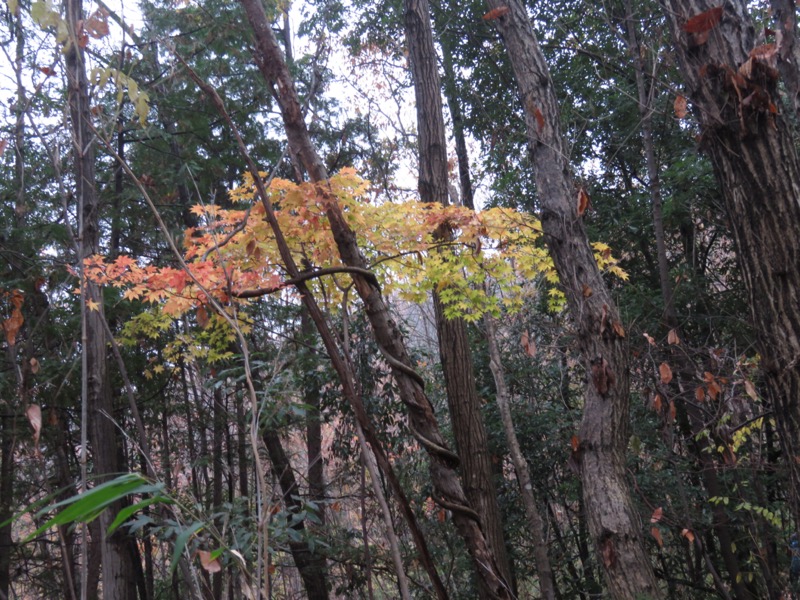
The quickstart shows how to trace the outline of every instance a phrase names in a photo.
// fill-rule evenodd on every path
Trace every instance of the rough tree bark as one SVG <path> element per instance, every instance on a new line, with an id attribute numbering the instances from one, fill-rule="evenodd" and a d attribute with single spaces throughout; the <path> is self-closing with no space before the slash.
<path id="1" fill-rule="evenodd" d="M 512 583 L 511 571 L 506 550 L 500 511 L 496 496 L 487 436 L 475 383 L 474 370 L 466 323 L 462 318 L 446 319 L 439 293 L 433 292 L 439 351 L 456 448 L 461 461 L 460 468 L 467 498 L 480 517 L 484 532 L 502 575 L 507 582 Z M 442 90 L 431 25 L 430 8 L 427 0 L 404 0 L 406 37 L 415 92 L 418 130 L 418 188 L 421 201 L 438 203 L 444 206 L 449 205 L 447 150 L 441 94 Z M 445 226 L 434 233 L 434 240 L 452 241 L 452 232 Z M 491 597 L 491 592 L 482 585 L 478 589 L 482 597 Z"/>
<path id="2" fill-rule="evenodd" d="M 515 75 L 524 112 L 530 150 L 534 163 L 544 236 L 559 276 L 576 329 L 576 339 L 587 374 L 583 418 L 579 433 L 579 446 L 574 455 L 580 471 L 590 530 L 611 596 L 618 599 L 653 598 L 662 597 L 643 543 L 641 523 L 633 505 L 625 479 L 624 455 L 629 436 L 629 365 L 624 333 L 615 304 L 594 259 L 578 209 L 578 192 L 573 181 L 565 143 L 560 131 L 558 104 L 550 75 L 524 7 L 518 0 L 489 0 L 488 5 L 500 14 L 494 21 L 505 43 Z"/>
<path id="3" fill-rule="evenodd" d="M 777 87 L 780 77 L 775 61 L 783 48 L 755 47 L 755 32 L 744 1 L 732 0 L 721 5 L 716 2 L 691 0 L 661 0 L 672 32 L 675 50 L 686 85 L 686 94 L 702 127 L 701 147 L 711 159 L 735 241 L 756 332 L 767 396 L 773 407 L 790 478 L 790 494 L 795 523 L 800 522 L 800 203 L 800 166 L 790 125 L 780 112 Z M 703 14 L 700 19 L 688 23 L 690 18 Z"/>
<path id="4" fill-rule="evenodd" d="M 75 180 L 75 192 L 81 224 L 79 231 L 82 259 L 100 252 L 100 222 L 99 205 L 95 185 L 95 158 L 84 52 L 79 43 L 83 16 L 81 0 L 67 0 L 65 7 L 70 36 L 65 52 L 71 133 L 72 137 Z M 116 427 L 112 420 L 114 410 L 107 369 L 107 354 L 102 293 L 97 285 L 85 281 L 83 289 L 87 305 L 85 312 L 85 336 L 82 340 L 82 350 L 86 354 L 87 370 L 87 392 L 92 458 L 95 476 L 120 472 Z M 128 538 L 119 530 L 109 537 L 106 532 L 120 506 L 116 510 L 112 507 L 103 512 L 100 517 L 103 592 L 105 597 L 117 600 L 135 600 L 137 595 L 135 575 Z M 98 303 L 94 311 L 88 307 L 89 300 Z"/>
<path id="5" fill-rule="evenodd" d="M 688 341 L 681 330 L 675 305 L 672 282 L 670 278 L 663 219 L 661 187 L 653 133 L 654 98 L 657 84 L 646 79 L 645 49 L 640 43 L 632 0 L 624 0 L 625 18 L 625 42 L 633 59 L 643 148 L 647 174 L 647 183 L 651 201 L 660 286 L 664 304 L 663 320 L 667 327 L 676 332 L 685 345 Z M 705 419 L 700 408 L 694 402 L 680 402 L 678 408 L 682 419 L 687 421 L 693 437 L 689 443 L 700 465 L 700 474 L 709 497 L 724 496 L 717 474 L 717 467 L 712 450 L 715 446 L 713 441 L 700 433 L 706 429 Z M 713 516 L 712 525 L 719 542 L 719 550 L 727 570 L 732 591 L 737 600 L 746 600 L 754 597 L 748 589 L 748 582 L 741 576 L 738 558 L 734 550 L 733 540 L 725 507 L 717 503 L 711 509 Z M 681 389 L 690 388 L 697 378 L 697 367 L 682 348 L 671 346 L 671 361 L 676 368 L 676 383 Z"/>
<path id="6" fill-rule="evenodd" d="M 510 594 L 509 586 L 500 573 L 481 527 L 478 515 L 469 505 L 457 473 L 458 457 L 448 448 L 442 436 L 431 404 L 425 393 L 423 379 L 414 371 L 401 334 L 384 301 L 377 281 L 360 252 L 355 234 L 348 224 L 341 209 L 325 184 L 328 174 L 310 139 L 294 84 L 261 3 L 257 0 L 241 0 L 255 37 L 256 46 L 254 53 L 257 66 L 271 87 L 279 105 L 289 143 L 311 178 L 317 184 L 318 193 L 327 200 L 326 213 L 342 262 L 351 269 L 354 285 L 363 303 L 379 348 L 392 369 L 400 397 L 408 411 L 408 425 L 414 436 L 430 457 L 430 471 L 435 501 L 452 512 L 454 523 L 465 542 L 478 574 L 495 598 L 507 598 Z M 296 266 L 288 252 L 283 257 L 291 277 L 297 276 Z M 320 325 L 312 311 L 315 324 Z"/>

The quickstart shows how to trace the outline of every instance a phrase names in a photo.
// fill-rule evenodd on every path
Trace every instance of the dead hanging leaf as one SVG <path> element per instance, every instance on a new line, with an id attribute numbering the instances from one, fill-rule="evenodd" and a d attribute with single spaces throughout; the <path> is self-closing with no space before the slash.
<path id="1" fill-rule="evenodd" d="M 493 9 L 488 12 L 482 17 L 484 21 L 489 21 L 494 20 L 503 16 L 510 12 L 510 8 L 507 6 L 500 6 Z"/>
<path id="2" fill-rule="evenodd" d="M 611 536 L 607 536 L 600 544 L 601 553 L 604 565 L 608 569 L 613 568 L 617 562 L 616 557 L 616 553 Z"/>
<path id="3" fill-rule="evenodd" d="M 592 296 L 593 292 L 592 288 L 588 285 L 584 283 L 583 286 L 583 296 L 584 298 L 588 298 Z"/>
<path id="4" fill-rule="evenodd" d="M 687 106 L 687 101 L 685 97 L 679 94 L 675 99 L 674 104 L 674 110 L 675 114 L 678 119 L 684 119 L 687 115 L 688 111 Z"/>
<path id="5" fill-rule="evenodd" d="M 573 452 L 578 452 L 580 447 L 580 440 L 578 436 L 576 435 L 572 435 L 571 440 L 571 447 Z"/>
<path id="6" fill-rule="evenodd" d="M 32 404 L 27 407 L 25 414 L 28 420 L 33 429 L 33 438 L 36 458 L 41 458 L 41 453 L 39 447 L 39 442 L 42 423 L 42 415 L 40 405 Z"/>
<path id="7" fill-rule="evenodd" d="M 750 380 L 744 380 L 744 387 L 747 394 L 752 400 L 757 401 L 758 399 L 758 395 L 754 385 Z"/>
<path id="8" fill-rule="evenodd" d="M 521 337 L 521 345 L 524 351 L 529 357 L 535 357 L 537 350 L 534 340 L 530 338 L 529 334 L 526 330 Z"/>
<path id="9" fill-rule="evenodd" d="M 706 383 L 710 383 L 714 381 L 715 378 L 713 374 L 707 371 L 705 371 L 703 377 L 703 378 Z"/>
<path id="10" fill-rule="evenodd" d="M 656 523 L 660 521 L 663 515 L 663 508 L 661 507 L 657 507 L 653 512 L 651 516 L 650 521 L 652 523 Z"/>
<path id="11" fill-rule="evenodd" d="M 663 404 L 663 397 L 659 394 L 657 393 L 653 401 L 653 407 L 656 412 L 661 412 L 661 411 Z"/>
<path id="12" fill-rule="evenodd" d="M 663 548 L 663 539 L 661 535 L 660 531 L 658 527 L 655 526 L 651 528 L 651 534 L 656 541 L 659 547 L 659 548 Z"/>
<path id="13" fill-rule="evenodd" d="M 778 48 L 775 43 L 766 43 L 768 44 L 763 44 L 756 47 L 751 50 L 749 55 L 750 57 L 768 64 L 771 66 L 775 67 L 777 63 L 777 56 Z"/>
<path id="14" fill-rule="evenodd" d="M 681 28 L 686 32 L 696 34 L 707 32 L 714 28 L 721 20 L 723 13 L 723 6 L 718 6 L 698 14 L 690 18 Z"/>
<path id="15" fill-rule="evenodd" d="M 676 406 L 673 400 L 670 400 L 669 407 L 669 412 L 668 414 L 669 418 L 669 422 L 671 423 L 675 421 L 677 414 Z"/>
<path id="16" fill-rule="evenodd" d="M 616 383 L 616 377 L 607 360 L 601 357 L 592 361 L 591 366 L 592 378 L 595 388 L 601 396 L 606 396 Z"/>
<path id="17" fill-rule="evenodd" d="M 695 397 L 698 402 L 703 402 L 705 399 L 705 390 L 703 386 L 698 386 L 695 391 Z"/>
<path id="18" fill-rule="evenodd" d="M 708 393 L 712 400 L 716 400 L 717 396 L 722 392 L 721 388 L 717 382 L 715 381 L 708 384 Z"/>
<path id="19" fill-rule="evenodd" d="M 7 342 L 9 346 L 14 346 L 16 342 L 16 337 L 24 322 L 24 318 L 19 307 L 15 307 L 12 312 L 10 317 L 3 321 L 3 329 L 5 333 Z"/>
<path id="20" fill-rule="evenodd" d="M 209 319 L 207 312 L 204 306 L 199 306 L 196 312 L 196 316 L 198 324 L 201 328 L 205 328 L 208 325 Z"/>
<path id="21" fill-rule="evenodd" d="M 109 33 L 108 18 L 109 14 L 104 8 L 98 8 L 86 21 L 84 25 L 87 32 L 90 36 L 96 39 L 99 39 L 108 35 Z"/>
<path id="22" fill-rule="evenodd" d="M 537 121 L 538 133 L 541 134 L 544 128 L 545 124 L 545 120 L 543 115 L 540 109 L 537 106 L 534 110 L 534 115 Z"/>
<path id="23" fill-rule="evenodd" d="M 625 331 L 621 323 L 617 321 L 615 321 L 612 325 L 614 331 L 617 335 L 618 337 L 623 338 L 625 337 Z"/>
<path id="24" fill-rule="evenodd" d="M 254 240 L 250 240 L 246 246 L 246 252 L 248 256 L 252 256 L 255 252 L 257 248 L 256 240 L 252 239 Z"/>
<path id="25" fill-rule="evenodd" d="M 661 380 L 661 383 L 665 385 L 670 383 L 673 377 L 673 375 L 670 366 L 664 361 L 659 367 L 659 372 Z"/>
<path id="26" fill-rule="evenodd" d="M 197 552 L 203 569 L 210 573 L 217 573 L 222 570 L 222 566 L 218 558 L 212 558 L 212 553 L 205 550 L 198 550 Z"/>
<path id="27" fill-rule="evenodd" d="M 687 539 L 690 544 L 693 544 L 695 537 L 693 533 L 690 529 L 686 528 L 684 528 L 681 533 L 681 536 Z"/>
<path id="28" fill-rule="evenodd" d="M 651 346 L 656 346 L 656 342 L 654 338 L 647 333 L 643 333 L 643 335 L 648 342 Z"/>
<path id="29" fill-rule="evenodd" d="M 440 509 L 437 513 L 437 520 L 440 522 L 445 522 L 446 518 L 446 512 L 444 509 Z"/>
<path id="30" fill-rule="evenodd" d="M 675 329 L 671 329 L 668 334 L 668 344 L 671 345 L 676 345 L 680 344 L 680 340 L 676 330 Z"/>
<path id="31" fill-rule="evenodd" d="M 590 199 L 588 195 L 582 186 L 578 191 L 577 206 L 577 210 L 578 216 L 582 216 L 588 208 L 590 203 Z"/>
<path id="32" fill-rule="evenodd" d="M 32 374 L 37 374 L 40 368 L 40 365 L 38 360 L 34 357 L 32 357 L 29 362 Z"/>
<path id="33" fill-rule="evenodd" d="M 84 21 L 80 20 L 77 24 L 77 43 L 80 48 L 86 48 L 89 41 L 89 37 L 86 32 L 84 26 Z"/>

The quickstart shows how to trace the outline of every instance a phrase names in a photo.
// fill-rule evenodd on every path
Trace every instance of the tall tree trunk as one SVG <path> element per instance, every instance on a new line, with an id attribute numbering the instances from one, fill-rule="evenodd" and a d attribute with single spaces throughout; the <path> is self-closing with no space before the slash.
<path id="1" fill-rule="evenodd" d="M 583 416 L 575 458 L 579 466 L 590 531 L 612 596 L 619 599 L 658 598 L 662 596 L 642 541 L 642 527 L 625 480 L 625 453 L 629 436 L 629 365 L 623 330 L 614 301 L 604 282 L 588 242 L 577 200 L 578 195 L 568 161 L 568 152 L 560 131 L 559 111 L 553 83 L 524 7 L 518 0 L 489 0 L 489 6 L 503 13 L 494 21 L 505 42 L 518 85 L 524 112 L 530 151 L 533 158 L 543 231 L 577 330 L 577 342 L 587 374 Z"/>
<path id="2" fill-rule="evenodd" d="M 442 33 L 438 30 L 442 51 L 442 63 L 444 71 L 444 85 L 443 89 L 452 121 L 453 133 L 455 144 L 458 167 L 460 187 L 460 201 L 463 206 L 475 210 L 469 160 L 464 127 L 464 120 L 458 93 L 455 70 L 453 63 L 453 43 L 448 32 Z"/>
<path id="3" fill-rule="evenodd" d="M 511 585 L 512 579 L 504 539 L 501 516 L 496 496 L 487 436 L 475 383 L 473 363 L 465 320 L 459 318 L 447 319 L 438 293 L 434 292 L 434 304 L 440 356 L 456 446 L 461 463 L 460 468 L 467 498 L 480 517 L 484 532 L 503 578 Z M 430 9 L 427 0 L 404 0 L 406 37 L 415 92 L 418 129 L 418 158 L 419 172 L 418 187 L 421 201 L 438 203 L 444 206 L 449 205 L 447 150 L 441 95 L 442 91 L 431 26 Z M 450 242 L 453 233 L 444 226 L 434 234 L 436 239 Z M 491 597 L 492 592 L 481 585 L 479 591 L 482 597 Z"/>
<path id="4" fill-rule="evenodd" d="M 342 261 L 349 267 L 355 287 L 364 304 L 377 344 L 392 370 L 400 397 L 408 411 L 408 425 L 417 440 L 430 456 L 430 474 L 436 502 L 451 511 L 455 525 L 465 542 L 479 576 L 497 598 L 509 598 L 510 590 L 498 567 L 480 524 L 480 518 L 468 502 L 457 473 L 458 456 L 448 448 L 441 434 L 432 406 L 424 390 L 424 382 L 413 367 L 402 336 L 383 299 L 379 285 L 359 249 L 354 231 L 350 227 L 337 201 L 326 184 L 327 172 L 310 139 L 294 84 L 263 8 L 258 0 L 241 0 L 255 36 L 256 47 L 254 56 L 259 69 L 271 87 L 279 105 L 289 143 L 314 182 L 318 183 L 317 191 L 326 201 L 326 215 Z M 298 277 L 299 271 L 280 233 L 271 208 L 266 201 L 266 192 L 259 190 L 259 195 L 265 199 L 265 210 L 276 237 L 280 237 L 281 254 L 290 277 Z M 303 284 L 297 285 L 325 342 L 326 336 L 322 329 L 328 329 L 318 307 L 311 304 L 307 288 Z M 347 366 L 339 362 L 338 349 L 326 346 L 344 386 L 348 386 Z M 346 397 L 354 399 L 356 394 L 346 389 Z"/>
<path id="5" fill-rule="evenodd" d="M 539 579 L 541 597 L 545 600 L 554 600 L 556 596 L 554 576 L 548 553 L 544 522 L 536 502 L 528 463 L 523 454 L 518 440 L 512 418 L 510 403 L 511 396 L 507 384 L 497 339 L 495 319 L 488 314 L 484 319 L 485 330 L 491 371 L 495 382 L 497 403 L 515 471 L 525 513 L 532 538 L 534 559 Z"/>
<path id="6" fill-rule="evenodd" d="M 66 0 L 66 14 L 70 37 L 65 49 L 69 107 L 74 161 L 75 186 L 80 222 L 79 237 L 82 259 L 100 252 L 99 205 L 95 187 L 94 142 L 90 126 L 91 120 L 84 52 L 78 42 L 81 34 L 82 0 Z M 83 316 L 85 323 L 82 350 L 85 354 L 87 398 L 94 473 L 100 476 L 120 472 L 116 428 L 112 419 L 114 412 L 113 401 L 107 374 L 107 355 L 102 293 L 97 285 L 85 281 L 83 288 L 86 308 Z M 111 536 L 106 533 L 117 511 L 113 507 L 103 512 L 99 519 L 101 540 L 103 592 L 105 597 L 117 600 L 136 600 L 136 581 L 128 541 L 120 529 Z M 96 308 L 90 308 L 89 302 L 96 303 Z"/>
<path id="7" fill-rule="evenodd" d="M 314 377 L 317 358 L 314 348 L 315 337 L 314 332 L 314 326 L 306 308 L 301 307 L 301 333 L 303 346 L 300 350 L 301 360 L 301 366 L 303 373 L 303 390 L 304 402 L 308 407 L 306 415 L 307 464 L 307 473 L 309 489 L 309 498 L 316 506 L 315 514 L 318 520 L 318 528 L 322 531 L 325 527 L 325 502 L 326 492 L 322 444 L 321 391 Z"/>
<path id="8" fill-rule="evenodd" d="M 210 458 L 213 462 L 213 489 L 212 502 L 213 512 L 222 512 L 223 496 L 223 471 L 225 454 L 223 447 L 224 432 L 227 428 L 226 411 L 224 406 L 225 396 L 222 387 L 214 388 L 212 399 L 213 405 L 213 443 Z M 223 572 L 218 572 L 211 575 L 212 583 L 212 598 L 222 598 Z M 217 521 L 218 530 L 223 530 L 224 520 L 221 516 Z"/>
<path id="9" fill-rule="evenodd" d="M 630 0 L 624 0 L 625 14 L 625 40 L 633 60 L 640 118 L 640 126 L 651 201 L 660 287 L 664 305 L 664 323 L 676 332 L 684 344 L 688 343 L 680 328 L 674 300 L 672 283 L 669 272 L 662 208 L 661 186 L 653 136 L 653 107 L 656 82 L 647 82 L 645 72 L 645 51 L 639 41 L 633 5 Z M 707 428 L 701 411 L 693 402 L 679 403 L 679 410 L 686 413 L 684 417 L 688 421 L 692 436 L 689 447 L 693 448 L 700 466 L 700 473 L 709 497 L 717 497 L 725 495 L 720 486 L 713 449 L 715 444 L 706 436 L 699 435 Z M 732 591 L 737 599 L 749 599 L 753 597 L 744 578 L 740 576 L 740 566 L 735 552 L 725 507 L 717 503 L 712 507 L 713 527 L 719 542 L 719 548 L 727 570 Z M 672 346 L 672 361 L 676 367 L 676 383 L 682 388 L 691 388 L 696 378 L 696 367 L 687 354 L 676 346 Z"/>
<path id="10" fill-rule="evenodd" d="M 693 106 L 702 127 L 701 148 L 710 156 L 732 230 L 747 291 L 762 364 L 767 395 L 772 404 L 790 477 L 790 496 L 795 523 L 800 522 L 800 201 L 800 167 L 790 126 L 778 110 L 778 73 L 769 54 L 751 53 L 755 44 L 754 28 L 743 0 L 733 0 L 722 5 L 704 0 L 661 0 L 673 35 L 675 49 L 686 84 L 686 95 Z M 687 20 L 701 13 L 705 15 L 701 32 Z"/>
<path id="11" fill-rule="evenodd" d="M 289 548 L 296 566 L 300 573 L 305 589 L 307 598 L 311 600 L 326 600 L 328 596 L 327 581 L 327 573 L 324 557 L 317 552 L 313 552 L 305 539 L 305 519 L 297 519 L 291 527 L 300 534 L 298 540 L 289 540 Z M 300 492 L 291 464 L 280 439 L 276 431 L 268 426 L 263 433 L 263 438 L 274 472 L 278 479 L 286 509 L 296 515 L 300 514 L 303 509 L 302 503 L 298 497 Z"/>

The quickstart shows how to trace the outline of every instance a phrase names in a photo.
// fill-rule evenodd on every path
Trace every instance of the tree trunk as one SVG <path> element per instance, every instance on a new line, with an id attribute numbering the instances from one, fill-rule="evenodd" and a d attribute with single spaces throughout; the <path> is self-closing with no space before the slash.
<path id="1" fill-rule="evenodd" d="M 663 319 L 667 327 L 675 331 L 686 346 L 688 342 L 680 328 L 674 300 L 666 249 L 666 239 L 663 222 L 659 166 L 656 161 L 652 122 L 655 82 L 647 83 L 645 79 L 645 49 L 640 45 L 631 0 L 625 0 L 625 29 L 628 50 L 633 58 L 639 111 L 641 122 L 640 126 L 652 208 L 660 287 L 664 305 Z M 699 434 L 707 428 L 699 408 L 693 402 L 679 403 L 679 411 L 683 412 L 692 434 L 688 446 L 693 449 L 700 466 L 700 473 L 709 497 L 724 496 L 717 474 L 717 467 L 713 452 L 714 444 L 708 437 Z M 718 539 L 720 552 L 728 572 L 730 585 L 737 600 L 754 598 L 740 572 L 739 561 L 734 551 L 731 533 L 725 507 L 717 503 L 712 507 L 713 527 Z M 671 361 L 676 368 L 676 382 L 682 390 L 691 387 L 696 378 L 697 367 L 684 350 L 671 346 Z"/>
<path id="2" fill-rule="evenodd" d="M 324 557 L 318 553 L 312 552 L 305 538 L 305 519 L 298 519 L 291 527 L 299 533 L 298 540 L 289 540 L 290 551 L 302 578 L 306 593 L 306 597 L 312 600 L 325 600 L 329 597 L 326 578 L 327 574 Z M 283 500 L 287 510 L 296 515 L 303 511 L 303 506 L 298 497 L 300 492 L 292 467 L 277 432 L 267 427 L 263 434 L 263 438 L 274 472 L 278 479 L 281 489 Z"/>
<path id="3" fill-rule="evenodd" d="M 512 583 L 511 571 L 506 551 L 500 512 L 496 496 L 487 436 L 475 383 L 473 363 L 465 320 L 459 318 L 447 319 L 438 293 L 434 292 L 434 304 L 440 355 L 456 448 L 461 461 L 460 468 L 467 498 L 480 517 L 482 527 L 501 573 L 506 582 Z M 444 206 L 449 205 L 447 152 L 441 93 L 441 85 L 431 27 L 430 10 L 427 0 L 404 0 L 406 37 L 415 92 L 418 129 L 419 194 L 421 202 L 435 202 Z M 450 241 L 453 233 L 444 226 L 434 234 L 435 240 Z M 481 597 L 491 597 L 491 591 L 480 585 L 479 590 Z"/>
<path id="4" fill-rule="evenodd" d="M 488 314 L 484 319 L 486 337 L 491 371 L 495 382 L 496 392 L 496 400 L 503 424 L 505 434 L 516 475 L 523 506 L 532 537 L 533 551 L 541 595 L 544 600 L 554 600 L 556 596 L 554 576 L 548 553 L 544 522 L 536 502 L 528 463 L 523 454 L 516 433 L 511 412 L 510 397 L 497 340 L 495 319 Z"/>
<path id="5" fill-rule="evenodd" d="M 309 490 L 309 498 L 316 506 L 315 514 L 318 520 L 318 528 L 324 531 L 326 519 L 325 506 L 326 489 L 325 482 L 324 463 L 322 453 L 322 436 L 321 397 L 320 388 L 314 376 L 316 372 L 317 354 L 314 349 L 314 326 L 305 307 L 301 307 L 301 340 L 304 345 L 300 350 L 304 402 L 308 407 L 306 415 L 307 471 Z"/>
<path id="6" fill-rule="evenodd" d="M 702 128 L 701 147 L 710 156 L 732 230 L 747 291 L 762 364 L 767 395 L 772 404 L 790 477 L 790 496 L 795 523 L 800 522 L 800 205 L 800 167 L 790 126 L 778 110 L 778 73 L 769 54 L 750 56 L 755 44 L 754 30 L 745 2 L 738 0 L 724 3 L 720 9 L 715 2 L 690 0 L 661 0 L 675 41 L 675 49 L 686 84 L 686 95 L 694 107 Z M 708 31 L 688 33 L 685 29 L 687 19 L 706 11 Z"/>
<path id="7" fill-rule="evenodd" d="M 79 240 L 82 251 L 80 260 L 99 252 L 100 223 L 99 206 L 95 186 L 94 143 L 90 127 L 91 121 L 84 53 L 78 43 L 82 17 L 82 0 L 67 0 L 66 14 L 70 35 L 65 51 L 70 119 L 73 149 L 76 194 L 80 221 Z M 81 350 L 85 353 L 87 397 L 94 474 L 100 476 L 119 472 L 118 448 L 112 396 L 108 380 L 105 330 L 102 293 L 97 285 L 87 282 L 82 285 L 86 306 L 84 313 L 85 327 Z M 109 536 L 106 532 L 120 506 L 105 510 L 99 517 L 101 541 L 103 593 L 105 597 L 117 600 L 136 600 L 135 574 L 127 540 L 121 529 Z M 95 309 L 89 308 L 89 302 L 97 303 Z"/>
<path id="8" fill-rule="evenodd" d="M 534 164 L 543 231 L 575 324 L 578 344 L 587 375 L 583 417 L 574 458 L 579 466 L 590 530 L 612 597 L 622 599 L 662 597 L 642 541 L 642 526 L 634 507 L 625 479 L 625 453 L 629 435 L 629 365 L 623 330 L 615 304 L 603 280 L 588 242 L 577 202 L 578 192 L 573 181 L 566 147 L 560 131 L 558 106 L 551 78 L 524 7 L 516 0 L 489 0 L 491 9 L 509 9 L 494 21 L 505 42 L 518 85 L 525 117 L 529 145 Z"/>
<path id="9" fill-rule="evenodd" d="M 481 526 L 479 517 L 467 500 L 457 473 L 458 456 L 448 448 L 441 434 L 432 406 L 424 390 L 424 381 L 414 370 L 401 333 L 388 311 L 378 283 L 368 266 L 358 247 L 355 234 L 347 222 L 339 204 L 326 185 L 327 172 L 310 139 L 294 84 L 263 8 L 258 0 L 241 0 L 255 36 L 255 60 L 260 71 L 270 85 L 279 105 L 289 144 L 317 186 L 317 191 L 326 201 L 326 215 L 342 261 L 350 268 L 355 288 L 363 302 L 378 346 L 391 368 L 396 381 L 399 395 L 408 410 L 408 425 L 413 435 L 430 456 L 430 474 L 435 499 L 439 505 L 451 511 L 454 523 L 465 542 L 478 575 L 496 598 L 509 598 L 510 590 L 498 568 Z M 259 190 L 259 195 L 264 199 L 266 215 L 282 247 L 281 254 L 290 276 L 297 277 L 299 271 L 282 237 L 264 191 Z M 345 365 L 335 365 L 343 385 L 349 385 Z M 311 313 L 318 328 L 327 328 L 321 313 Z M 301 284 L 296 286 L 301 295 L 308 294 L 307 288 Z M 346 395 L 353 399 L 353 392 L 348 391 Z M 256 186 L 260 183 L 256 173 Z"/>

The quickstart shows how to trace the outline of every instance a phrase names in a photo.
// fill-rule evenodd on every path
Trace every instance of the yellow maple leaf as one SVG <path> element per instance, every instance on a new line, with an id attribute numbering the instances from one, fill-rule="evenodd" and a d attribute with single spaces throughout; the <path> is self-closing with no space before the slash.
<path id="1" fill-rule="evenodd" d="M 100 306 L 99 303 L 91 299 L 87 299 L 86 304 L 87 308 L 92 311 L 98 311 Z"/>

